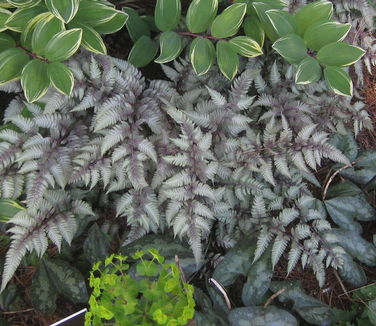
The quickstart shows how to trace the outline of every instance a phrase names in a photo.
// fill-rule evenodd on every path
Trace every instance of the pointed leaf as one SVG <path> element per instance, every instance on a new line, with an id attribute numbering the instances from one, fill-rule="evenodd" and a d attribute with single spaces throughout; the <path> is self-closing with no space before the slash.
<path id="1" fill-rule="evenodd" d="M 218 0 L 193 0 L 190 5 L 187 12 L 186 19 L 186 23 L 189 31 L 193 33 L 201 33 L 206 31 L 209 27 L 213 20 L 217 14 L 218 8 Z"/>
<path id="2" fill-rule="evenodd" d="M 265 38 L 265 33 L 258 18 L 255 16 L 247 16 L 244 21 L 243 23 L 243 27 L 245 35 L 257 41 L 261 48 L 263 47 Z"/>
<path id="3" fill-rule="evenodd" d="M 68 96 L 70 96 L 71 93 L 73 89 L 74 83 L 74 77 L 72 71 L 65 65 L 61 63 L 57 62 L 48 65 L 47 70 L 48 76 L 53 86 L 62 93 Z"/>
<path id="4" fill-rule="evenodd" d="M 79 9 L 72 21 L 79 22 L 89 25 L 93 27 L 107 22 L 111 20 L 118 13 L 122 13 L 124 16 L 125 14 L 120 11 L 114 9 L 107 5 L 103 4 L 98 1 L 93 1 L 81 0 L 80 2 Z"/>
<path id="5" fill-rule="evenodd" d="M 176 33 L 171 31 L 167 31 L 167 32 L 162 33 L 160 37 L 160 53 L 159 57 L 155 60 L 155 62 L 160 63 L 166 63 L 172 61 L 178 57 L 183 49 L 183 44 L 181 36 Z"/>
<path id="6" fill-rule="evenodd" d="M 259 2 L 251 2 L 252 5 L 255 10 L 255 11 L 263 29 L 270 40 L 274 41 L 278 39 L 278 35 L 275 29 L 266 13 L 268 11 L 274 9 L 283 9 L 283 5 L 282 7 L 276 2 L 272 1 L 264 2 L 266 1 L 261 1 Z"/>
<path id="7" fill-rule="evenodd" d="M 22 71 L 21 84 L 27 101 L 31 103 L 41 98 L 47 91 L 50 85 L 50 81 L 48 77 L 47 70 L 48 64 L 45 62 L 37 59 L 33 59 L 26 65 Z"/>
<path id="8" fill-rule="evenodd" d="M 295 83 L 298 84 L 309 84 L 320 80 L 322 75 L 322 72 L 321 67 L 317 60 L 311 57 L 308 57 L 303 60 L 300 63 L 297 69 L 295 77 Z"/>
<path id="9" fill-rule="evenodd" d="M 285 60 L 292 64 L 296 63 L 300 63 L 301 61 L 307 57 L 307 49 L 304 43 L 303 39 L 296 35 L 292 34 L 278 39 L 273 45 L 273 49 L 277 51 Z"/>
<path id="10" fill-rule="evenodd" d="M 145 66 L 152 62 L 156 55 L 158 50 L 157 44 L 147 36 L 141 36 L 133 46 L 130 52 L 128 57 L 128 61 L 136 67 L 140 68 Z"/>
<path id="11" fill-rule="evenodd" d="M 195 38 L 192 42 L 190 46 L 190 60 L 195 71 L 198 76 L 202 75 L 208 72 L 214 62 L 215 58 L 215 48 L 212 42 L 208 39 L 199 37 L 200 38 Z"/>
<path id="12" fill-rule="evenodd" d="M 64 22 L 67 23 L 73 19 L 77 12 L 79 8 L 80 0 L 45 0 L 46 5 L 50 12 L 52 13 L 58 18 Z"/>
<path id="13" fill-rule="evenodd" d="M 23 207 L 17 202 L 13 200 L 4 198 L 0 198 L 0 221 L 5 222 L 6 222 L 21 210 L 26 209 Z"/>
<path id="14" fill-rule="evenodd" d="M 97 32 L 100 34 L 111 34 L 121 30 L 126 23 L 129 17 L 126 13 L 118 11 L 117 11 L 115 15 L 109 20 L 105 22 L 103 22 L 92 27 L 95 29 L 96 33 Z"/>
<path id="15" fill-rule="evenodd" d="M 294 18 L 289 12 L 277 9 L 274 9 L 266 11 L 266 14 L 275 30 L 276 34 L 280 37 L 296 33 L 297 27 L 297 25 Z"/>
<path id="16" fill-rule="evenodd" d="M 211 34 L 215 37 L 220 38 L 224 38 L 232 36 L 236 34 L 241 26 L 247 9 L 247 5 L 242 3 L 238 3 L 231 5 L 225 9 L 222 13 L 215 18 L 211 26 Z"/>
<path id="17" fill-rule="evenodd" d="M 136 42 L 141 36 L 145 36 L 150 37 L 150 29 L 147 23 L 143 20 L 141 18 L 137 12 L 137 11 L 131 8 L 126 7 L 122 9 L 128 16 L 128 18 L 126 24 L 129 36 L 130 36 L 133 42 Z"/>
<path id="18" fill-rule="evenodd" d="M 75 22 L 68 25 L 71 28 L 78 28 L 82 30 L 82 46 L 86 48 L 88 50 L 94 53 L 102 54 L 106 54 L 107 52 L 106 46 L 104 42 L 99 34 L 95 29 L 88 25 L 77 22 Z"/>
<path id="19" fill-rule="evenodd" d="M 9 29 L 19 33 L 23 31 L 28 23 L 30 21 L 35 17 L 40 14 L 46 11 L 46 8 L 43 6 L 39 6 L 39 5 L 34 7 L 28 8 L 24 8 L 18 9 L 12 13 L 12 15 L 7 19 L 6 23 L 5 23 L 8 28 Z"/>
<path id="20" fill-rule="evenodd" d="M 7 34 L 4 33 L 0 33 L 0 52 L 5 50 L 16 46 L 16 42 L 15 41 L 12 37 Z"/>
<path id="21" fill-rule="evenodd" d="M 6 22 L 9 18 L 11 16 L 12 12 L 6 9 L 0 7 L 0 32 L 3 31 L 7 29 Z"/>
<path id="22" fill-rule="evenodd" d="M 348 73 L 346 72 L 342 69 L 338 67 L 327 67 L 324 69 L 324 73 L 325 79 L 329 87 L 337 94 L 345 96 L 352 96 L 353 92 L 353 86 L 352 81 Z"/>
<path id="23" fill-rule="evenodd" d="M 230 80 L 234 78 L 238 71 L 239 59 L 235 49 L 229 42 L 225 41 L 219 41 L 216 46 L 217 61 L 219 66 L 220 70 L 224 76 Z"/>
<path id="24" fill-rule="evenodd" d="M 233 38 L 229 41 L 238 54 L 243 56 L 246 57 L 254 57 L 259 56 L 263 54 L 262 50 L 259 44 L 254 40 L 249 37 L 245 36 L 238 36 L 234 38 Z"/>
<path id="25" fill-rule="evenodd" d="M 181 13 L 181 0 L 157 0 L 157 2 L 154 15 L 155 19 L 156 26 L 163 32 L 170 31 L 174 29 L 179 24 Z"/>
<path id="26" fill-rule="evenodd" d="M 29 61 L 29 57 L 22 49 L 16 48 L 10 48 L 0 53 L 0 85 L 13 80 L 21 78 L 21 73 L 23 68 Z"/>
<path id="27" fill-rule="evenodd" d="M 344 261 L 342 265 L 339 269 L 339 273 L 342 279 L 347 283 L 353 286 L 358 288 L 365 285 L 367 282 L 367 277 L 362 267 L 361 267 L 356 263 L 353 260 L 351 256 L 346 253 L 341 255 L 341 257 Z"/>
<path id="28" fill-rule="evenodd" d="M 109 236 L 100 229 L 95 222 L 92 227 L 89 229 L 87 238 L 84 242 L 83 248 L 85 256 L 91 263 L 95 263 L 95 262 L 104 260 L 108 256 L 110 252 L 110 241 Z"/>
<path id="29" fill-rule="evenodd" d="M 359 47 L 350 45 L 346 43 L 340 42 L 336 42 L 334 43 L 328 44 L 323 47 L 318 51 L 317 55 L 317 59 L 322 65 L 329 66 L 342 67 L 351 65 L 358 61 L 365 53 L 365 51 Z"/>

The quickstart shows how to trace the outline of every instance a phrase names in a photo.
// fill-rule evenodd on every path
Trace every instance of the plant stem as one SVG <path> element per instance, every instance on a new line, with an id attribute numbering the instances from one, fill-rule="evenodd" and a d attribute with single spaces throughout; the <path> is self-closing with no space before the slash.
<path id="1" fill-rule="evenodd" d="M 49 63 L 51 63 L 48 59 L 41 57 L 37 54 L 30 51 L 28 49 L 21 45 L 19 45 L 15 46 L 23 50 L 30 56 L 35 59 L 37 59 L 44 62 Z"/>

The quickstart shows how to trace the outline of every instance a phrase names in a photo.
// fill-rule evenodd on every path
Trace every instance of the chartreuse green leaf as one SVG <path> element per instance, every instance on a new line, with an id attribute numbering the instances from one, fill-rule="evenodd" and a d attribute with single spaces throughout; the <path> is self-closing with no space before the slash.
<path id="1" fill-rule="evenodd" d="M 156 26 L 163 32 L 173 30 L 178 24 L 180 20 L 181 12 L 181 0 L 157 0 L 154 14 Z"/>
<path id="2" fill-rule="evenodd" d="M 150 37 L 150 29 L 147 23 L 143 20 L 141 18 L 138 13 L 134 9 L 126 7 L 122 9 L 129 17 L 126 23 L 126 28 L 127 26 L 128 33 L 131 38 L 133 42 L 135 42 L 142 36 L 146 36 Z"/>
<path id="3" fill-rule="evenodd" d="M 214 37 L 221 38 L 225 38 L 230 37 L 236 34 L 241 26 L 243 21 L 243 19 L 246 13 L 247 5 L 244 3 L 235 3 L 226 8 L 222 13 L 215 18 L 211 26 L 211 33 Z"/>
<path id="4" fill-rule="evenodd" d="M 40 54 L 46 46 L 49 41 L 58 33 L 66 29 L 63 22 L 50 13 L 43 13 L 43 18 L 38 21 L 35 25 L 34 32 L 33 30 L 31 41 L 32 47 L 32 51 L 37 54 Z"/>
<path id="5" fill-rule="evenodd" d="M 0 32 L 5 30 L 7 29 L 6 22 L 10 16 L 11 16 L 12 12 L 6 9 L 2 8 L 0 8 Z"/>
<path id="6" fill-rule="evenodd" d="M 48 63 L 37 59 L 33 59 L 26 65 L 22 71 L 21 82 L 22 87 L 26 98 L 29 103 L 36 101 L 42 97 L 47 91 L 50 85 L 50 81 L 48 77 L 47 71 Z"/>
<path id="7" fill-rule="evenodd" d="M 195 71 L 198 76 L 202 75 L 208 72 L 214 62 L 215 58 L 215 48 L 213 44 L 210 40 L 205 38 L 200 37 L 194 39 L 190 46 L 189 57 L 190 55 L 190 60 Z"/>
<path id="8" fill-rule="evenodd" d="M 274 43 L 272 47 L 276 51 L 287 61 L 292 64 L 296 63 L 300 63 L 303 59 L 307 57 L 307 49 L 305 44 L 302 38 L 295 34 L 291 34 L 284 37 L 280 38 Z"/>
<path id="9" fill-rule="evenodd" d="M 209 27 L 213 20 L 217 14 L 218 8 L 218 0 L 193 0 L 190 5 L 187 12 L 186 19 L 186 23 L 189 31 L 195 33 L 201 33 L 206 31 Z"/>
<path id="10" fill-rule="evenodd" d="M 351 24 L 343 24 L 336 22 L 329 22 L 319 22 L 314 24 L 307 28 L 304 34 L 304 40 L 307 45 L 307 47 L 316 51 L 320 50 L 324 46 L 331 43 L 342 41 L 347 35 L 351 28 Z"/>
<path id="11" fill-rule="evenodd" d="M 337 94 L 347 96 L 352 96 L 353 92 L 353 85 L 350 77 L 348 73 L 343 70 L 342 68 L 336 67 L 331 67 L 329 66 L 324 69 L 324 73 L 325 79 L 329 87 Z"/>
<path id="12" fill-rule="evenodd" d="M 178 57 L 181 52 L 183 49 L 183 45 L 181 36 L 174 32 L 170 31 L 161 34 L 160 39 L 160 53 L 159 57 L 154 61 L 157 63 L 166 63 L 171 61 Z"/>
<path id="13" fill-rule="evenodd" d="M 258 56 L 263 54 L 262 48 L 260 46 L 258 42 L 247 36 L 238 36 L 234 38 L 233 38 L 229 41 L 238 54 L 243 56 L 246 57 L 253 57 Z"/>
<path id="14" fill-rule="evenodd" d="M 313 24 L 322 21 L 328 21 L 331 19 L 333 12 L 333 4 L 328 1 L 317 1 L 308 4 L 302 7 L 295 15 L 295 19 L 297 23 L 298 29 L 298 33 L 303 36 L 307 28 Z"/>
<path id="15" fill-rule="evenodd" d="M 57 90 L 69 97 L 73 89 L 74 83 L 74 77 L 72 71 L 65 65 L 59 62 L 55 62 L 48 65 L 47 70 L 48 77 L 51 83 Z"/>
<path id="16" fill-rule="evenodd" d="M 59 33 L 52 39 L 48 42 L 45 49 L 42 54 L 50 61 L 54 62 L 59 61 L 63 61 L 67 59 L 73 55 L 78 49 L 81 43 L 82 35 L 82 29 L 70 29 L 72 30 L 64 31 Z"/>
<path id="17" fill-rule="evenodd" d="M 4 33 L 0 33 L 0 52 L 5 50 L 6 49 L 17 46 L 16 45 L 16 43 L 14 39 L 9 35 Z"/>
<path id="18" fill-rule="evenodd" d="M 80 0 L 45 0 L 46 5 L 50 12 L 52 13 L 58 18 L 64 22 L 67 23 L 73 19 L 77 12 L 79 8 L 80 2 Z"/>
<path id="19" fill-rule="evenodd" d="M 297 69 L 295 77 L 295 83 L 300 84 L 307 84 L 315 82 L 320 80 L 322 75 L 322 71 L 319 62 L 315 59 L 311 57 L 308 57 L 303 60 L 300 63 Z"/>
<path id="20" fill-rule="evenodd" d="M 33 7 L 29 8 L 22 8 L 18 9 L 12 13 L 12 14 L 7 20 L 5 24 L 6 24 L 7 28 L 16 32 L 22 32 L 25 28 L 26 25 L 35 17 L 44 12 L 46 12 L 46 7 L 38 5 L 38 6 Z"/>
<path id="21" fill-rule="evenodd" d="M 68 26 L 71 28 L 80 28 L 82 31 L 82 36 L 81 45 L 90 51 L 96 53 L 102 54 L 106 54 L 107 50 L 102 38 L 101 37 L 95 30 L 95 29 L 88 25 L 77 22 L 73 22 L 75 23 L 70 23 Z"/>
<path id="22" fill-rule="evenodd" d="M 126 13 L 118 11 L 109 21 L 98 24 L 92 27 L 100 34 L 109 34 L 114 33 L 120 30 L 126 23 L 129 17 Z"/>
<path id="23" fill-rule="evenodd" d="M 263 47 L 265 38 L 265 33 L 258 18 L 255 16 L 247 16 L 244 21 L 243 23 L 243 27 L 245 35 L 257 41 L 261 48 Z"/>
<path id="24" fill-rule="evenodd" d="M 337 42 L 335 43 L 327 44 L 318 51 L 317 56 L 318 61 L 322 64 L 326 66 L 331 66 L 342 67 L 351 65 L 358 61 L 365 53 L 365 51 L 359 47 L 350 45 L 346 43 L 342 42 Z"/>
<path id="25" fill-rule="evenodd" d="M 275 30 L 276 34 L 280 37 L 296 33 L 297 27 L 297 25 L 294 18 L 289 12 L 278 9 L 274 9 L 266 11 L 266 14 Z"/>
<path id="26" fill-rule="evenodd" d="M 158 50 L 158 46 L 151 38 L 146 36 L 141 36 L 136 42 L 133 46 L 130 52 L 128 57 L 128 61 L 136 67 L 140 68 L 145 66 L 152 62 L 156 55 Z"/>
<path id="27" fill-rule="evenodd" d="M 26 209 L 22 206 L 16 201 L 10 199 L 4 198 L 0 198 L 0 221 L 2 222 L 6 222 L 21 210 Z"/>
<path id="28" fill-rule="evenodd" d="M 0 53 L 0 85 L 20 78 L 23 67 L 27 64 L 29 60 L 29 56 L 25 52 L 19 48 L 10 48 Z"/>
<path id="29" fill-rule="evenodd" d="M 232 44 L 226 41 L 219 41 L 216 45 L 216 49 L 217 59 L 218 65 L 223 75 L 230 80 L 232 80 L 238 72 L 239 60 L 236 50 Z"/>
<path id="30" fill-rule="evenodd" d="M 41 0 L 7 0 L 7 2 L 14 6 L 18 8 L 26 8 L 30 7 L 35 6 L 41 2 Z"/>

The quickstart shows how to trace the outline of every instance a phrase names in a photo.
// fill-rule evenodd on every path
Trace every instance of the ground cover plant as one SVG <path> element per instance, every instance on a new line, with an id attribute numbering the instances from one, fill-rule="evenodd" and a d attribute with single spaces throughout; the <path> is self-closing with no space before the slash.
<path id="1" fill-rule="evenodd" d="M 47 324 L 89 305 L 86 325 L 120 322 L 122 313 L 141 325 L 375 325 L 375 296 L 371 294 L 376 277 L 375 148 L 361 148 L 356 139 L 373 133 L 373 113 L 362 88 L 373 87 L 368 76 L 375 63 L 375 45 L 372 7 L 366 2 L 332 1 L 193 1 L 159 0 L 146 7 L 142 1 L 14 1 L 1 1 L 3 25 L 2 38 L 9 41 L 0 56 L 0 76 L 12 70 L 11 77 L 4 79 L 1 90 L 13 93 L 13 99 L 4 107 L 0 136 L 0 210 L 2 237 L 2 278 L 0 304 L 4 324 Z M 118 31 L 112 38 L 126 40 L 129 62 L 117 58 L 110 46 L 107 51 L 100 35 Z M 81 35 L 71 43 L 61 41 L 71 49 L 68 56 L 57 59 L 46 56 L 46 48 L 73 32 Z M 134 263 L 143 252 L 149 252 L 148 264 L 154 268 L 140 273 L 141 264 Z M 172 294 L 185 298 L 177 308 L 158 299 Z M 142 280 L 137 291 L 115 286 L 120 292 L 112 298 L 114 282 L 136 286 Z M 26 25 L 16 25 L 18 15 L 38 15 Z M 46 75 L 27 72 L 30 65 L 43 65 Z M 54 65 L 66 74 L 47 75 Z M 13 65 L 21 50 L 26 62 Z M 104 261 L 101 275 L 89 272 L 98 269 Z M 23 42 L 28 36 L 31 42 L 29 48 Z M 45 40 L 38 53 L 39 39 Z M 174 277 L 169 283 L 165 280 L 170 274 Z"/>

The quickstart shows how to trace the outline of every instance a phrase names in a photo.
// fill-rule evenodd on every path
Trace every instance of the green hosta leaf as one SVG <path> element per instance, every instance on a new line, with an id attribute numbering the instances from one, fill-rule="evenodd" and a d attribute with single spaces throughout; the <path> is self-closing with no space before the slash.
<path id="1" fill-rule="evenodd" d="M 39 6 L 39 5 L 34 7 L 17 9 L 17 10 L 13 12 L 6 22 L 6 25 L 9 29 L 19 33 L 23 31 L 28 23 L 35 17 L 44 12 L 46 12 L 46 8 L 43 6 Z"/>
<path id="2" fill-rule="evenodd" d="M 247 17 L 246 17 L 243 23 L 243 28 L 246 36 L 247 36 L 257 41 L 261 48 L 263 47 L 265 38 L 265 33 L 258 18 L 255 16 L 249 16 Z"/>
<path id="3" fill-rule="evenodd" d="M 33 59 L 24 67 L 22 71 L 21 84 L 27 101 L 31 103 L 41 98 L 47 91 L 50 85 L 50 81 L 48 77 L 47 71 L 48 63 L 37 59 Z"/>
<path id="4" fill-rule="evenodd" d="M 11 11 L 1 8 L 0 9 L 0 32 L 3 31 L 7 29 L 6 22 L 11 15 L 12 13 Z"/>
<path id="5" fill-rule="evenodd" d="M 195 38 L 193 42 L 192 42 L 190 46 L 190 50 L 189 54 L 192 65 L 197 75 L 202 75 L 208 72 L 214 62 L 215 58 L 215 48 L 212 42 L 208 39 L 203 38 Z"/>
<path id="6" fill-rule="evenodd" d="M 295 83 L 300 84 L 309 84 L 313 82 L 319 81 L 321 79 L 322 73 L 321 67 L 317 60 L 311 57 L 308 57 L 303 60 L 300 63 L 297 69 L 295 77 Z"/>
<path id="7" fill-rule="evenodd" d="M 10 48 L 0 53 L 0 85 L 20 78 L 22 70 L 29 60 L 29 56 L 22 50 L 18 48 Z"/>
<path id="8" fill-rule="evenodd" d="M 303 36 L 307 28 L 313 24 L 322 21 L 328 21 L 331 19 L 333 12 L 333 4 L 328 1 L 317 1 L 306 5 L 295 14 L 295 19 L 297 23 L 298 29 L 298 33 Z"/>
<path id="9" fill-rule="evenodd" d="M 43 18 L 38 21 L 35 25 L 34 32 L 33 30 L 31 42 L 32 46 L 32 52 L 39 54 L 43 51 L 47 44 L 56 34 L 65 30 L 65 27 L 63 22 L 50 13 L 43 13 Z"/>
<path id="10" fill-rule="evenodd" d="M 252 2 L 252 5 L 260 21 L 261 25 L 269 39 L 273 41 L 277 40 L 278 39 L 278 35 L 269 18 L 266 13 L 268 11 L 274 9 L 281 9 L 284 7 L 280 7 L 271 1 L 269 2 Z"/>
<path id="11" fill-rule="evenodd" d="M 297 27 L 297 25 L 294 18 L 289 12 L 277 9 L 274 9 L 266 11 L 266 14 L 275 30 L 276 34 L 280 37 L 296 33 Z"/>
<path id="12" fill-rule="evenodd" d="M 167 32 L 162 33 L 160 37 L 160 53 L 159 57 L 155 60 L 155 62 L 160 63 L 166 63 L 171 61 L 178 57 L 183 49 L 183 44 L 181 36 L 176 33 L 171 31 L 167 31 Z"/>
<path id="13" fill-rule="evenodd" d="M 48 65 L 47 71 L 49 79 L 52 85 L 58 90 L 62 93 L 68 96 L 70 96 L 71 93 L 73 89 L 74 83 L 74 77 L 72 71 L 65 65 L 61 63 L 57 62 Z"/>
<path id="14" fill-rule="evenodd" d="M 25 8 L 32 7 L 37 5 L 42 1 L 40 0 L 7 0 L 7 2 L 13 6 L 17 7 L 18 8 Z"/>
<path id="15" fill-rule="evenodd" d="M 163 32 L 169 31 L 174 29 L 179 24 L 181 13 L 181 0 L 157 0 L 157 2 L 154 15 L 156 26 Z"/>
<path id="16" fill-rule="evenodd" d="M 130 36 L 133 42 L 136 42 L 141 36 L 145 36 L 150 37 L 150 29 L 147 23 L 143 20 L 141 18 L 138 13 L 134 9 L 125 7 L 125 8 L 121 9 L 128 15 L 128 19 L 126 23 L 127 29 Z"/>
<path id="17" fill-rule="evenodd" d="M 235 308 L 230 312 L 228 317 L 231 325 L 234 326 L 298 326 L 299 324 L 295 317 L 285 310 L 283 310 L 273 306 L 268 306 L 267 308 L 259 307 L 249 307 Z"/>
<path id="18" fill-rule="evenodd" d="M 24 207 L 22 206 L 17 202 L 13 200 L 4 198 L 0 198 L 0 221 L 2 222 L 6 222 L 15 215 L 15 214 L 24 209 Z"/>
<path id="19" fill-rule="evenodd" d="M 303 40 L 303 39 L 296 35 L 292 34 L 278 39 L 273 45 L 273 49 L 277 51 L 285 60 L 292 64 L 296 63 L 300 63 L 301 61 L 307 57 L 307 49 Z"/>
<path id="20" fill-rule="evenodd" d="M 69 58 L 77 51 L 81 43 L 82 35 L 82 29 L 73 29 L 65 31 L 59 33 L 52 39 L 48 43 L 45 49 L 42 54 L 50 61 L 54 62 L 67 60 Z"/>
<path id="21" fill-rule="evenodd" d="M 56 302 L 58 294 L 54 286 L 51 282 L 48 276 L 45 265 L 41 263 L 33 277 L 31 289 L 31 301 L 34 308 L 44 314 L 52 314 L 56 309 Z"/>
<path id="22" fill-rule="evenodd" d="M 341 277 L 346 283 L 350 284 L 355 287 L 360 287 L 366 284 L 367 282 L 367 277 L 362 267 L 361 267 L 353 261 L 352 257 L 347 254 L 347 253 L 341 254 L 341 256 L 343 260 L 343 264 L 342 265 L 338 270 L 339 273 Z"/>
<path id="23" fill-rule="evenodd" d="M 334 43 L 328 44 L 323 47 L 318 51 L 317 56 L 318 61 L 322 64 L 326 66 L 340 67 L 347 66 L 351 65 L 359 60 L 365 53 L 365 51 L 359 47 L 350 45 L 346 43 L 340 42 L 336 42 Z"/>
<path id="24" fill-rule="evenodd" d="M 247 9 L 247 5 L 242 3 L 238 3 L 229 6 L 219 15 L 215 18 L 212 24 L 211 29 L 211 33 L 214 37 L 221 38 L 225 38 L 230 37 L 236 34 L 241 26 Z"/>
<path id="25" fill-rule="evenodd" d="M 79 8 L 80 2 L 80 0 L 45 0 L 46 5 L 50 12 L 52 13 L 58 18 L 64 22 L 67 23 L 73 19 L 77 12 Z"/>
<path id="26" fill-rule="evenodd" d="M 218 65 L 223 75 L 230 80 L 234 78 L 238 71 L 239 62 L 239 58 L 236 52 L 236 50 L 232 44 L 226 41 L 219 41 L 216 45 L 216 52 Z"/>
<path id="27" fill-rule="evenodd" d="M 186 23 L 189 31 L 195 33 L 201 33 L 206 31 L 209 27 L 213 20 L 217 14 L 218 8 L 218 0 L 193 0 L 190 5 L 187 12 L 186 19 Z"/>
<path id="28" fill-rule="evenodd" d="M 12 37 L 7 34 L 4 33 L 0 33 L 0 52 L 5 50 L 16 46 L 16 42 L 15 41 Z"/>
<path id="29" fill-rule="evenodd" d="M 21 45 L 31 50 L 32 46 L 32 42 L 33 34 L 35 28 L 38 22 L 44 19 L 46 15 L 46 13 L 41 13 L 28 22 L 27 26 L 26 24 L 21 34 L 21 40 L 20 38 Z"/>
<path id="30" fill-rule="evenodd" d="M 103 41 L 100 35 L 96 31 L 96 30 L 88 25 L 82 24 L 83 23 L 74 22 L 74 23 L 67 25 L 71 28 L 78 28 L 82 30 L 82 38 L 81 42 L 83 47 L 92 52 L 102 54 L 106 54 L 107 52 L 106 46 Z"/>
<path id="31" fill-rule="evenodd" d="M 156 55 L 158 50 L 158 46 L 153 40 L 146 36 L 141 36 L 133 46 L 130 52 L 128 57 L 128 61 L 136 67 L 140 68 L 145 66 L 152 62 Z"/>
<path id="32" fill-rule="evenodd" d="M 273 270 L 271 260 L 271 250 L 266 251 L 250 268 L 247 275 L 247 282 L 244 284 L 242 292 L 242 300 L 245 306 L 249 306 L 254 305 L 261 304 L 264 296 L 268 290 L 270 285 L 271 279 L 273 274 Z"/>
<path id="33" fill-rule="evenodd" d="M 79 9 L 72 21 L 79 22 L 90 25 L 93 27 L 107 22 L 111 20 L 118 12 L 122 13 L 106 5 L 101 3 L 98 1 L 82 0 L 80 3 Z"/>
<path id="34" fill-rule="evenodd" d="M 42 261 L 43 266 L 44 265 L 50 280 L 53 284 L 56 290 L 61 294 L 65 296 L 75 303 L 86 303 L 88 299 L 88 295 L 84 278 L 79 271 L 75 268 L 71 266 L 65 261 L 56 259 L 52 260 L 46 260 L 46 259 Z"/>
<path id="35" fill-rule="evenodd" d="M 249 37 L 245 36 L 238 36 L 234 38 L 233 38 L 229 41 L 233 46 L 233 47 L 239 55 L 241 55 L 245 57 L 253 57 L 258 56 L 263 54 L 262 49 L 259 44 L 259 43 Z"/>
<path id="36" fill-rule="evenodd" d="M 116 32 L 123 28 L 123 27 L 126 23 L 128 19 L 128 15 L 126 13 L 120 12 L 118 11 L 110 20 L 99 24 L 94 25 L 94 29 L 100 34 L 111 34 Z"/>
<path id="37" fill-rule="evenodd" d="M 343 40 L 351 29 L 351 24 L 343 24 L 336 22 L 319 22 L 312 25 L 305 31 L 304 36 L 304 40 L 307 45 L 307 47 L 316 51 L 320 50 L 324 46 L 328 44 L 338 42 Z"/>
<path id="38" fill-rule="evenodd" d="M 343 70 L 342 68 L 336 67 L 327 67 L 324 69 L 324 73 L 325 79 L 329 87 L 337 94 L 347 96 L 352 96 L 353 92 L 353 85 L 350 77 L 348 73 Z"/>
<path id="39" fill-rule="evenodd" d="M 110 252 L 110 243 L 109 236 L 100 229 L 96 223 L 89 229 L 88 236 L 84 243 L 83 247 L 85 256 L 91 263 L 95 263 L 95 262 L 104 260 L 108 256 Z"/>

